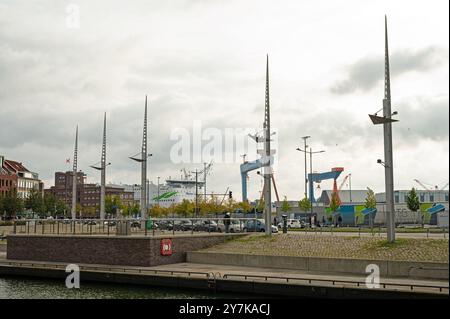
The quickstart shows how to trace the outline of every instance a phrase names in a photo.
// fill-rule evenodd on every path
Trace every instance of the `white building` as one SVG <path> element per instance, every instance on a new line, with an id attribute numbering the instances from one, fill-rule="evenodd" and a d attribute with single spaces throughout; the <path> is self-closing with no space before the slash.
<path id="1" fill-rule="evenodd" d="M 37 190 L 43 192 L 43 183 L 39 179 L 38 174 L 30 171 L 21 163 L 14 161 L 5 159 L 3 162 L 3 166 L 9 171 L 13 173 L 13 174 L 17 176 L 17 196 L 23 199 L 27 198 L 32 190 Z"/>

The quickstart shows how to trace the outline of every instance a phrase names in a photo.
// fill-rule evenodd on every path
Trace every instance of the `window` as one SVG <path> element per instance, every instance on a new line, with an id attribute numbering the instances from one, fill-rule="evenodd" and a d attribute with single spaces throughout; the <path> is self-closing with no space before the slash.
<path id="1" fill-rule="evenodd" d="M 448 202 L 449 200 L 449 195 L 447 194 L 445 194 L 445 201 Z"/>
<path id="2" fill-rule="evenodd" d="M 420 194 L 420 202 L 425 202 L 425 195 L 424 194 Z"/>
<path id="3" fill-rule="evenodd" d="M 434 202 L 434 195 L 432 194 L 430 194 L 430 202 Z"/>
<path id="4" fill-rule="evenodd" d="M 399 196 L 397 193 L 395 196 L 395 203 L 399 203 Z"/>

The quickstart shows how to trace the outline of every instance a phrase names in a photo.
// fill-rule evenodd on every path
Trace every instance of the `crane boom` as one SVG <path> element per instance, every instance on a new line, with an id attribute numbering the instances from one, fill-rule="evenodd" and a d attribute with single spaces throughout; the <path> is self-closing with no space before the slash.
<path id="1" fill-rule="evenodd" d="M 422 183 L 422 182 L 417 179 L 414 179 L 414 181 L 418 184 L 425 190 L 431 190 L 426 186 Z"/>
<path id="2" fill-rule="evenodd" d="M 344 178 L 338 189 L 339 191 L 341 190 L 343 186 L 346 182 L 348 179 L 350 174 L 347 174 Z"/>

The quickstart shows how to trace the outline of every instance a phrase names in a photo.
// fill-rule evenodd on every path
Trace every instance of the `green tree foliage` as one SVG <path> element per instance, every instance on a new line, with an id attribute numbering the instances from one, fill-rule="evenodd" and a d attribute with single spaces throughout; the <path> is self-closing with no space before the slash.
<path id="1" fill-rule="evenodd" d="M 306 212 L 310 211 L 311 207 L 311 203 L 309 199 L 305 196 L 306 197 L 299 201 L 298 206 L 300 210 L 306 213 Z"/>
<path id="2" fill-rule="evenodd" d="M 334 192 L 333 191 L 330 204 L 330 208 L 332 212 L 336 212 L 339 209 L 340 205 L 338 195 Z"/>
<path id="3" fill-rule="evenodd" d="M 262 201 L 259 201 L 257 206 L 256 207 L 256 211 L 259 212 L 263 212 L 265 207 L 265 204 L 264 200 L 260 200 Z"/>
<path id="4" fill-rule="evenodd" d="M 287 200 L 286 196 L 285 196 L 283 201 L 282 204 L 281 208 L 282 212 L 286 213 L 290 211 L 291 209 L 291 207 L 288 201 Z"/>
<path id="5" fill-rule="evenodd" d="M 56 214 L 60 216 L 66 216 L 69 211 L 68 205 L 63 201 L 59 200 L 56 200 Z"/>
<path id="6" fill-rule="evenodd" d="M 242 210 L 245 213 L 250 213 L 252 209 L 251 205 L 246 201 L 238 203 L 238 209 Z"/>
<path id="7" fill-rule="evenodd" d="M 2 197 L 1 202 L 2 211 L 1 212 L 7 219 L 15 217 L 18 213 L 21 213 L 24 209 L 24 203 L 22 199 L 17 196 L 17 192 L 13 192 L 11 191 L 4 196 Z"/>
<path id="8" fill-rule="evenodd" d="M 194 214 L 195 208 L 195 204 L 189 200 L 183 199 L 183 201 L 174 207 L 174 213 L 178 215 L 179 216 L 185 216 L 183 217 L 193 216 Z"/>
<path id="9" fill-rule="evenodd" d="M 406 197 L 406 201 L 408 209 L 414 212 L 417 212 L 420 208 L 420 202 L 416 192 L 415 188 L 412 188 L 410 192 L 408 193 Z"/>
<path id="10" fill-rule="evenodd" d="M 120 197 L 118 196 L 108 195 L 110 196 L 106 196 L 105 201 L 105 213 L 110 216 L 116 216 L 120 211 L 123 207 Z"/>
<path id="11" fill-rule="evenodd" d="M 42 218 L 47 216 L 47 213 L 42 194 L 36 189 L 32 189 L 29 194 L 28 196 L 25 200 L 25 208 L 32 211 L 32 212 L 36 213 Z"/>
<path id="12" fill-rule="evenodd" d="M 368 188 L 366 189 L 368 189 L 365 201 L 365 207 L 368 209 L 375 209 L 376 207 L 376 200 L 375 195 L 372 189 Z"/>

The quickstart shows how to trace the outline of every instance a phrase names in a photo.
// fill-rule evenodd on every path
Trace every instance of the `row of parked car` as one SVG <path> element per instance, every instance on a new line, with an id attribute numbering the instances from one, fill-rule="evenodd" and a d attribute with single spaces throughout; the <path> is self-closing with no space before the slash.
<path id="1" fill-rule="evenodd" d="M 156 222 L 155 228 L 160 230 L 191 231 L 220 232 L 226 232 L 226 226 L 223 220 L 216 221 L 208 219 L 209 220 L 200 220 L 194 221 L 187 219 L 178 219 L 174 220 L 161 220 Z M 263 220 L 248 220 L 242 221 L 233 219 L 228 221 L 229 223 L 228 231 L 231 233 L 244 232 L 265 232 L 265 224 Z M 278 232 L 277 227 L 271 225 L 272 232 Z"/>
<path id="2" fill-rule="evenodd" d="M 161 220 L 152 221 L 152 228 L 157 230 L 180 231 L 193 231 L 216 232 L 226 232 L 226 227 L 223 219 L 217 221 L 210 219 L 198 220 L 194 220 L 179 218 L 175 219 Z M 260 219 L 243 220 L 231 219 L 227 221 L 229 222 L 228 232 L 232 233 L 243 232 L 265 232 L 266 228 L 264 220 Z M 80 220 L 76 223 L 81 224 L 94 226 L 95 225 L 102 225 L 112 227 L 117 226 L 118 221 L 114 220 L 103 221 L 103 222 L 96 220 L 90 220 L 80 221 Z M 142 221 L 138 220 L 129 221 L 132 228 L 141 228 Z M 278 227 L 271 225 L 271 231 L 274 233 L 278 232 Z M 71 219 L 62 221 L 68 224 L 72 223 Z"/>

